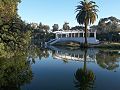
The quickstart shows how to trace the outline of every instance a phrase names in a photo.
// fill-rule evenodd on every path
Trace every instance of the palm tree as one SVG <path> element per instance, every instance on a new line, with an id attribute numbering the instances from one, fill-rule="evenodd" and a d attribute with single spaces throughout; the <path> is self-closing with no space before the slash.
<path id="1" fill-rule="evenodd" d="M 89 24 L 93 24 L 96 20 L 97 16 L 98 17 L 97 13 L 98 9 L 95 8 L 98 7 L 95 2 L 91 1 L 83 0 L 85 1 L 80 1 L 80 3 L 75 10 L 77 11 L 75 12 L 78 12 L 76 16 L 77 22 L 80 24 L 84 25 L 85 29 L 84 32 L 85 30 L 85 36 L 84 34 L 85 40 L 84 47 L 87 47 L 88 46 L 87 43 L 88 45 L 87 40 L 87 28 Z"/>

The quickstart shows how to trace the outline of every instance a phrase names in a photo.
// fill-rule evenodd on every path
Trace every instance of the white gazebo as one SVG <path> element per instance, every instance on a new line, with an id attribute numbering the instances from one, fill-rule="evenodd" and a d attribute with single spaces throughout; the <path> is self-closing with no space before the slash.
<path id="1" fill-rule="evenodd" d="M 58 42 L 67 42 L 72 41 L 82 43 L 86 42 L 85 41 L 84 35 L 85 33 L 82 29 L 81 31 L 79 30 L 65 30 L 67 31 L 64 30 L 62 31 L 57 31 L 53 32 L 55 35 L 55 39 L 50 40 L 48 43 L 52 45 L 53 44 L 57 43 Z M 99 40 L 96 39 L 96 31 L 88 31 L 87 35 L 87 39 L 88 43 L 95 44 L 99 43 Z"/>
<path id="2" fill-rule="evenodd" d="M 76 30 L 69 30 L 65 31 L 57 31 L 53 32 L 55 35 L 56 39 L 63 38 L 84 38 L 85 31 L 84 33 L 83 29 L 82 31 Z M 88 31 L 88 36 L 86 37 L 90 38 L 91 38 L 91 37 L 96 39 L 96 31 L 92 32 L 94 31 Z"/>

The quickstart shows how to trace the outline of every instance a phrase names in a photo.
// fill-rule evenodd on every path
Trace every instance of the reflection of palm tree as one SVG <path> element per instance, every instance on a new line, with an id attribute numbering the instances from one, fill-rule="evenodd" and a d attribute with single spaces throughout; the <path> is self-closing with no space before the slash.
<path id="1" fill-rule="evenodd" d="M 85 48 L 84 61 L 84 67 L 77 70 L 75 74 L 75 80 L 76 78 L 75 83 L 75 87 L 76 87 L 81 90 L 87 90 L 91 88 L 93 88 L 94 83 L 95 79 L 95 75 L 94 74 L 91 70 L 87 70 L 86 65 L 86 63 L 87 51 Z"/>

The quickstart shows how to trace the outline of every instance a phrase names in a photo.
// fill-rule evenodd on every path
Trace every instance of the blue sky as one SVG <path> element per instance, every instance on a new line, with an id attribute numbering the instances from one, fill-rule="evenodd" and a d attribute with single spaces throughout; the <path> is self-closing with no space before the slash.
<path id="1" fill-rule="evenodd" d="M 69 25 L 72 26 L 78 25 L 78 23 L 76 21 L 75 17 L 76 15 L 75 10 L 76 6 L 80 3 L 77 3 L 81 0 L 22 0 L 22 1 L 19 5 L 19 10 L 18 12 L 22 19 L 23 20 L 24 20 L 29 23 L 32 22 L 37 22 L 35 23 L 43 22 L 41 23 L 46 24 L 50 26 L 50 27 L 54 24 L 59 24 L 60 28 L 62 28 L 62 26 L 64 23 L 65 22 L 69 22 Z M 99 10 L 98 15 L 99 17 L 95 23 L 96 24 L 97 24 L 100 18 L 106 18 L 104 17 L 114 16 L 120 19 L 120 0 L 92 0 L 96 2 L 96 4 L 100 7 L 98 8 Z"/>

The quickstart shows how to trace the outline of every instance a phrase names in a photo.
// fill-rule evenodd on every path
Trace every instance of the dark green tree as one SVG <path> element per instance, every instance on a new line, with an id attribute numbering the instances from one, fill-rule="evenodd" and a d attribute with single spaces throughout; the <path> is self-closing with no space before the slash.
<path id="1" fill-rule="evenodd" d="M 52 26 L 53 30 L 54 31 L 58 31 L 59 27 L 59 25 L 57 24 L 55 24 Z"/>
<path id="2" fill-rule="evenodd" d="M 7 47 L 11 47 L 12 49 L 21 48 L 28 44 L 30 41 L 31 34 L 30 33 L 30 29 L 31 29 L 29 24 L 27 24 L 23 21 L 22 21 L 17 12 L 18 8 L 17 10 L 18 3 L 20 3 L 20 0 L 0 0 L 0 44 L 4 45 L 2 47 L 6 48 Z M 1 49 L 1 45 L 0 47 Z"/>
<path id="3" fill-rule="evenodd" d="M 66 22 L 63 24 L 63 30 L 70 30 L 70 26 L 68 24 L 70 23 Z"/>

